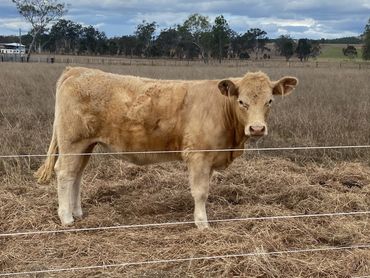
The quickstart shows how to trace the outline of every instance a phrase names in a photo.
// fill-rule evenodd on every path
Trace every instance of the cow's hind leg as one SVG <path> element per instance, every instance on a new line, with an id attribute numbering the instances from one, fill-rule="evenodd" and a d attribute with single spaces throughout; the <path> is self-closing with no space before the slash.
<path id="1" fill-rule="evenodd" d="M 91 156 L 87 154 L 92 152 L 95 145 L 90 145 L 85 151 L 85 155 L 81 157 L 81 161 L 79 170 L 74 184 L 72 188 L 72 213 L 74 217 L 82 217 L 83 213 L 81 205 L 81 185 L 82 175 L 90 157 Z"/>
<path id="2" fill-rule="evenodd" d="M 209 185 L 211 174 L 211 168 L 209 164 L 203 157 L 199 157 L 192 159 L 188 162 L 191 192 L 194 199 L 194 219 L 196 226 L 200 229 L 204 229 L 210 227 L 207 221 L 206 206 L 206 202 L 208 197 L 209 189 Z"/>
<path id="3" fill-rule="evenodd" d="M 82 173 L 87 163 L 89 157 L 84 155 L 67 155 L 71 154 L 85 153 L 90 149 L 89 145 L 81 143 L 79 144 L 74 144 L 70 146 L 60 148 L 60 152 L 61 156 L 59 157 L 55 166 L 55 170 L 57 175 L 58 191 L 58 204 L 59 202 L 58 213 L 59 217 L 63 225 L 68 225 L 74 223 L 73 215 L 78 216 L 82 215 L 80 200 L 80 184 Z"/>

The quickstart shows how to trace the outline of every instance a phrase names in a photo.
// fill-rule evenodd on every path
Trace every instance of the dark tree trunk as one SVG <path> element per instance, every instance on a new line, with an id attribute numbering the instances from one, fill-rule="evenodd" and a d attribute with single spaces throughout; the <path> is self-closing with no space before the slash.
<path id="1" fill-rule="evenodd" d="M 37 34 L 37 32 L 33 37 L 30 45 L 29 48 L 26 59 L 26 60 L 28 63 L 31 55 L 31 52 L 34 46 L 36 40 Z"/>

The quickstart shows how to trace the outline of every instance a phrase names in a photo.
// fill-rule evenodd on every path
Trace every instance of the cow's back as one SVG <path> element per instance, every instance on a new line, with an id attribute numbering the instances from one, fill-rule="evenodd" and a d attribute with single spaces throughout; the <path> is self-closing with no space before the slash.
<path id="1" fill-rule="evenodd" d="M 74 141 L 91 139 L 108 146 L 117 151 L 158 150 L 177 150 L 181 148 L 182 142 L 184 100 L 186 98 L 188 83 L 181 81 L 164 81 L 112 74 L 93 69 L 79 68 L 69 68 L 63 73 L 58 82 L 57 88 L 56 121 L 58 127 L 64 135 Z"/>

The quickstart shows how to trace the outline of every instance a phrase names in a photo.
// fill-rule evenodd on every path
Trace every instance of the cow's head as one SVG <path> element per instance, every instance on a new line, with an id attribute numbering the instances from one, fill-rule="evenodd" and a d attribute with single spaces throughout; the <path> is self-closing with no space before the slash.
<path id="1" fill-rule="evenodd" d="M 262 136 L 267 135 L 268 128 L 267 130 L 266 118 L 272 104 L 274 95 L 287 96 L 294 90 L 298 83 L 298 78 L 287 76 L 282 78 L 277 81 L 271 81 L 267 75 L 261 72 L 254 73 L 247 73 L 242 79 L 236 80 L 224 80 L 219 82 L 218 86 L 222 94 L 231 98 L 232 104 L 235 108 L 237 120 L 244 126 L 244 131 L 246 136 Z"/>

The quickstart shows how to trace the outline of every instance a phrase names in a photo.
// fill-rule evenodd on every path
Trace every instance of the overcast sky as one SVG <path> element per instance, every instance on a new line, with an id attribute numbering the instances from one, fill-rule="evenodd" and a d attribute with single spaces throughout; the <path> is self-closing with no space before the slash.
<path id="1" fill-rule="evenodd" d="M 303 0 L 299 1 L 285 0 L 216 0 L 210 1 L 194 0 L 76 0 L 64 0 L 69 7 L 69 11 L 65 18 L 87 25 L 91 25 L 106 33 L 108 37 L 132 34 L 136 26 L 144 20 L 151 22 L 156 21 L 160 29 L 166 28 L 183 22 L 190 13 L 200 13 L 208 16 L 212 22 L 217 15 L 223 14 L 233 30 L 243 33 L 250 28 L 260 28 L 268 32 L 268 37 L 274 38 L 282 34 L 289 34 L 295 38 L 334 38 L 346 36 L 356 36 L 362 33 L 370 15 L 370 0 Z M 18 33 L 18 28 L 22 28 L 23 32 L 27 32 L 31 28 L 17 12 L 15 7 L 11 0 L 0 0 L 0 34 L 7 35 Z"/>

